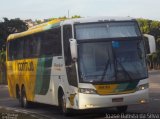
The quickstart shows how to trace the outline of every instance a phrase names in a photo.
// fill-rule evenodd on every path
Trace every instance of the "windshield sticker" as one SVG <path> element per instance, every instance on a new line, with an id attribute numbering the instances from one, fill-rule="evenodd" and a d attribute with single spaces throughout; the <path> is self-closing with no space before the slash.
<path id="1" fill-rule="evenodd" d="M 119 48 L 120 47 L 120 43 L 117 41 L 112 41 L 112 44 L 113 48 Z"/>

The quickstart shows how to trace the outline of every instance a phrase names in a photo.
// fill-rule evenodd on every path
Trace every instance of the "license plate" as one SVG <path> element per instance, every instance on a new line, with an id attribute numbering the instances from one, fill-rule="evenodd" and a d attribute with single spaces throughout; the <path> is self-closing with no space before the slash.
<path id="1" fill-rule="evenodd" d="M 113 97 L 112 102 L 123 102 L 123 98 L 114 98 Z"/>

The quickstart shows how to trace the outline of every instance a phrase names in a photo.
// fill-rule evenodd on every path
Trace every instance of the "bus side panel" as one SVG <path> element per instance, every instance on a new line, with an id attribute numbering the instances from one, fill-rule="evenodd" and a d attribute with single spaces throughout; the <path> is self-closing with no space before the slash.
<path id="1" fill-rule="evenodd" d="M 34 101 L 35 91 L 36 73 L 37 75 L 37 65 L 38 59 L 29 59 L 22 61 L 22 63 L 28 64 L 22 67 L 24 68 L 20 69 L 22 68 L 18 69 L 23 71 L 21 73 L 20 75 L 19 73 L 19 81 L 21 86 L 24 85 L 25 87 L 27 98 L 28 101 Z"/>
<path id="2" fill-rule="evenodd" d="M 62 84 L 64 75 L 64 69 L 63 60 L 61 56 L 54 56 L 56 57 L 48 58 L 43 58 L 39 59 L 38 63 L 37 74 L 35 90 L 35 99 L 33 99 L 37 102 L 43 103 L 47 104 L 58 105 L 58 96 L 57 91 L 58 93 L 58 87 Z"/>
<path id="3" fill-rule="evenodd" d="M 64 60 L 62 56 L 56 56 L 52 58 L 52 63 L 51 67 L 48 67 L 48 69 L 51 69 L 51 71 L 49 75 L 48 73 L 49 78 L 50 76 L 49 81 L 47 81 L 48 79 L 44 78 L 43 73 L 39 74 L 37 70 L 36 88 L 35 86 L 36 90 L 35 98 L 34 101 L 37 102 L 38 102 L 46 104 L 57 105 L 58 107 L 58 92 L 59 88 L 63 88 L 62 89 L 67 99 L 67 107 L 72 108 L 73 108 L 73 104 L 71 107 L 71 104 L 70 97 L 74 97 L 72 96 L 75 95 L 75 89 L 72 88 L 69 84 L 67 78 L 64 62 Z M 45 90 L 46 89 L 42 87 L 47 87 L 46 93 L 42 93 L 41 90 Z M 42 65 L 44 66 L 42 62 L 44 61 L 41 61 L 39 62 L 42 67 Z M 47 83 L 43 83 L 44 81 L 49 82 Z M 40 71 L 41 71 L 39 66 L 39 69 L 36 69 Z M 43 78 L 38 78 L 38 77 L 42 77 Z M 46 73 L 44 74 L 46 75 L 48 74 Z M 49 86 L 48 88 L 48 84 L 49 83 Z M 43 69 L 45 67 L 41 68 Z M 45 68 L 46 71 L 47 68 Z M 42 86 L 45 85 L 47 86 Z M 39 93 L 36 92 L 38 92 L 39 90 Z"/>
<path id="4" fill-rule="evenodd" d="M 18 86 L 20 91 L 21 91 L 22 86 L 24 86 L 26 92 L 27 98 L 27 100 L 32 101 L 33 101 L 34 97 L 35 82 L 36 80 L 37 59 L 29 59 L 25 60 L 18 60 L 14 61 L 10 62 L 12 61 L 7 62 L 7 73 L 8 85 L 10 96 L 15 98 L 16 96 L 16 85 Z"/>
<path id="5" fill-rule="evenodd" d="M 40 58 L 38 61 L 37 68 L 36 81 L 35 90 L 35 94 L 42 95 L 46 95 L 47 91 L 48 93 L 50 81 L 51 72 L 52 64 L 52 59 L 54 58 L 50 57 L 48 58 Z"/>
<path id="6" fill-rule="evenodd" d="M 10 96 L 16 98 L 16 85 L 18 81 L 17 80 L 16 74 L 17 76 L 16 68 L 17 70 L 15 63 L 16 62 L 9 61 L 5 64 L 7 64 L 7 75 L 8 87 Z"/>

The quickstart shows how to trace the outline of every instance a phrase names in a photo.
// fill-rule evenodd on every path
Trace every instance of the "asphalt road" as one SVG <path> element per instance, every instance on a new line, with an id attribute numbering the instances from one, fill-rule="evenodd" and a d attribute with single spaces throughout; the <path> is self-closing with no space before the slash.
<path id="1" fill-rule="evenodd" d="M 53 119 L 92 119 L 102 119 L 106 118 L 106 115 L 117 114 L 116 110 L 114 108 L 97 110 L 92 110 L 82 111 L 78 113 L 76 112 L 70 117 L 65 117 L 63 116 L 58 108 L 53 106 L 40 104 L 33 104 L 33 106 L 31 108 L 27 109 L 22 109 L 19 104 L 18 101 L 9 97 L 7 86 L 4 86 L 0 85 L 0 107 L 14 108 L 15 110 L 19 110 L 23 112 L 32 113 L 36 113 L 42 116 L 44 116 Z M 150 77 L 149 80 L 150 83 L 149 88 L 150 102 L 147 104 L 139 105 L 129 106 L 127 113 L 132 115 L 135 114 L 142 114 L 140 113 L 147 114 L 158 113 L 160 114 L 160 75 L 160 71 L 151 71 L 149 77 Z M 160 117 L 160 115 L 159 116 L 158 118 L 155 119 L 159 119 Z"/>

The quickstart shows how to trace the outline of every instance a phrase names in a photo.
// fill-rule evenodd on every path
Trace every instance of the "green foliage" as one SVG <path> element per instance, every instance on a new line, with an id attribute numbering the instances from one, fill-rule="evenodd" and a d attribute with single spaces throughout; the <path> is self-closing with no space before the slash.
<path id="1" fill-rule="evenodd" d="M 6 49 L 6 40 L 9 34 L 21 32 L 27 30 L 28 28 L 26 24 L 27 23 L 25 23 L 21 20 L 19 18 L 8 20 L 10 19 L 5 18 L 4 17 L 2 22 L 0 22 L 0 51 L 2 51 Z"/>
<path id="2" fill-rule="evenodd" d="M 6 59 L 6 55 L 5 51 L 6 49 L 6 45 L 7 37 L 10 35 L 8 34 L 16 33 L 24 31 L 28 29 L 27 25 L 23 21 L 18 18 L 14 19 L 10 19 L 10 20 L 7 18 L 3 18 L 3 21 L 0 22 L 0 80 L 6 82 L 6 61 L 5 63 Z"/>
<path id="3" fill-rule="evenodd" d="M 0 52 L 0 68 L 2 68 L 2 64 L 3 66 L 6 60 L 6 52 L 4 51 L 2 52 Z"/>
<path id="4" fill-rule="evenodd" d="M 155 21 L 144 19 L 137 19 L 140 26 L 140 28 L 143 34 L 150 34 L 154 36 L 156 40 L 157 52 L 151 54 L 147 56 L 148 62 L 150 69 L 154 68 L 155 69 L 159 68 L 160 70 L 160 23 L 159 21 Z"/>
<path id="5" fill-rule="evenodd" d="M 81 16 L 79 15 L 75 15 L 70 18 L 81 18 Z"/>
<path id="6" fill-rule="evenodd" d="M 47 19 L 47 21 L 50 21 L 56 19 L 64 19 L 62 20 L 71 19 L 65 16 L 60 16 L 62 17 L 55 18 L 55 17 Z M 77 18 L 81 18 L 81 16 L 79 15 L 75 15 L 70 18 L 72 19 Z"/>
<path id="7" fill-rule="evenodd" d="M 156 40 L 159 36 L 160 38 L 160 22 L 159 21 L 155 21 L 144 19 L 137 19 L 141 29 L 142 33 L 145 33 L 150 34 L 154 36 L 155 36 Z"/>
<path id="8" fill-rule="evenodd" d="M 35 21 L 37 24 L 41 24 L 43 22 L 41 20 L 37 20 Z"/>
<path id="9" fill-rule="evenodd" d="M 6 59 L 6 55 L 5 51 L 1 52 L 0 53 L 0 83 L 2 83 L 6 84 L 7 83 L 6 76 L 6 61 L 5 63 Z"/>
<path id="10" fill-rule="evenodd" d="M 140 28 L 143 34 L 144 33 L 149 33 L 150 29 L 149 31 L 149 20 L 141 19 L 137 19 L 140 26 Z"/>

